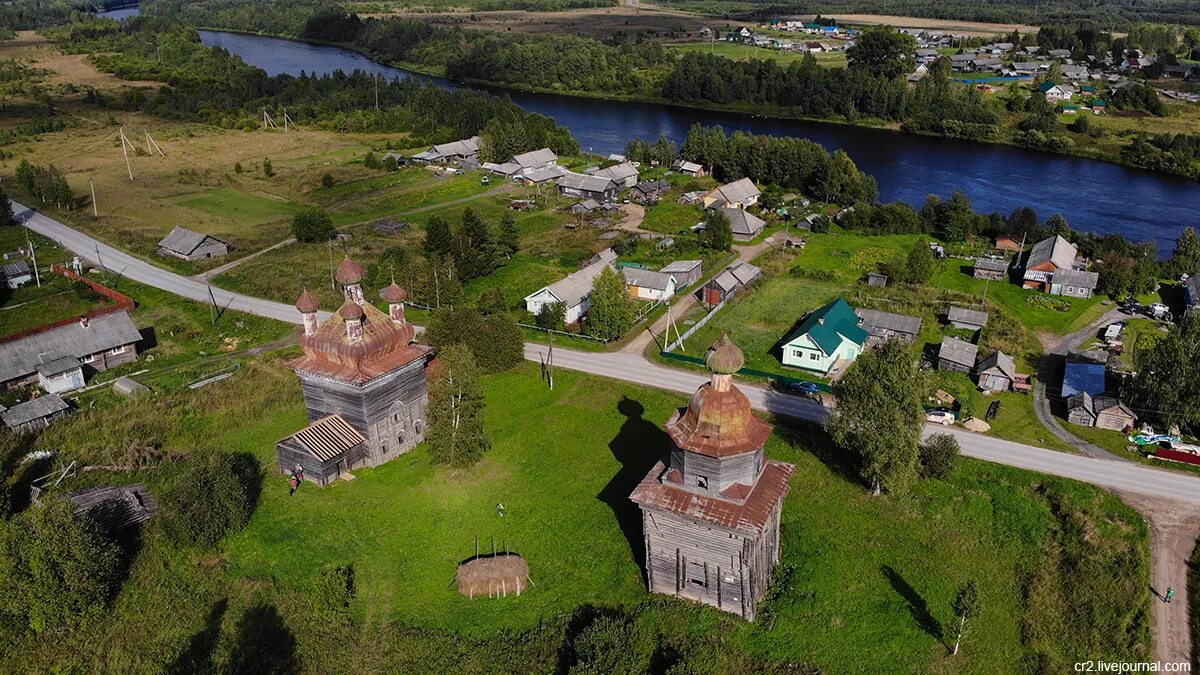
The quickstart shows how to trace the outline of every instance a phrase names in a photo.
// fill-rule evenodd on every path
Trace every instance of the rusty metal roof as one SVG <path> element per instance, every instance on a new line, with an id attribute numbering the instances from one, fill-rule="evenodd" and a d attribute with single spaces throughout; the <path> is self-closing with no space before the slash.
<path id="1" fill-rule="evenodd" d="M 352 448 L 365 442 L 365 438 L 337 413 L 317 421 L 281 441 L 292 441 L 321 461 L 329 461 L 343 454 Z"/>
<path id="2" fill-rule="evenodd" d="M 686 450 L 710 457 L 727 457 L 756 451 L 764 445 L 770 433 L 770 426 L 752 414 L 750 403 L 744 394 L 731 384 L 728 389 L 720 390 L 711 383 L 706 383 L 699 388 L 690 401 L 688 407 L 677 411 L 667 423 L 666 430 L 677 446 Z"/>
<path id="3" fill-rule="evenodd" d="M 629 497 L 644 509 L 665 511 L 706 524 L 750 535 L 761 534 L 775 507 L 789 492 L 789 478 L 795 470 L 795 465 L 768 460 L 757 482 L 743 502 L 731 501 L 708 496 L 672 486 L 669 480 L 662 480 L 667 467 L 661 462 L 656 464 Z"/>
<path id="4" fill-rule="evenodd" d="M 359 384 L 423 358 L 430 352 L 424 345 L 411 344 L 416 334 L 414 328 L 406 322 L 396 322 L 369 303 L 361 306 L 363 335 L 361 339 L 351 343 L 346 330 L 345 319 L 336 311 L 313 334 L 302 336 L 299 340 L 306 356 L 289 364 L 296 370 L 355 384 Z"/>

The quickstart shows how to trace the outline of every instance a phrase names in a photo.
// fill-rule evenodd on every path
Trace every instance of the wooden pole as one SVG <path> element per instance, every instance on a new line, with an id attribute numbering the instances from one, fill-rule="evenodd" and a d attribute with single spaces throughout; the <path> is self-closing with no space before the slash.
<path id="1" fill-rule="evenodd" d="M 93 205 L 94 217 L 98 218 L 98 207 L 96 201 L 94 186 L 94 181 L 89 177 L 89 183 Z"/>
<path id="2" fill-rule="evenodd" d="M 123 127 L 120 131 L 120 137 L 122 141 L 122 149 L 124 158 L 126 163 L 130 181 L 134 181 L 130 162 L 126 146 L 128 143 L 128 139 L 124 136 Z"/>
<path id="3" fill-rule="evenodd" d="M 41 288 L 40 278 L 40 274 L 38 270 L 35 248 L 30 239 L 28 234 L 28 230 L 26 230 L 26 238 L 33 264 L 33 269 L 37 286 Z"/>

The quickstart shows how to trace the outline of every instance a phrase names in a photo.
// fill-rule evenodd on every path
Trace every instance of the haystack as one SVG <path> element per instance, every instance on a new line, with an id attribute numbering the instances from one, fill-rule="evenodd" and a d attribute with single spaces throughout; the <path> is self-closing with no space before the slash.
<path id="1" fill-rule="evenodd" d="M 477 557 L 460 564 L 456 574 L 456 581 L 459 592 L 472 598 L 476 595 L 485 595 L 489 597 L 505 597 L 511 592 L 519 596 L 529 585 L 529 573 L 527 564 L 520 555 L 512 553 L 499 553 L 494 555 Z"/>

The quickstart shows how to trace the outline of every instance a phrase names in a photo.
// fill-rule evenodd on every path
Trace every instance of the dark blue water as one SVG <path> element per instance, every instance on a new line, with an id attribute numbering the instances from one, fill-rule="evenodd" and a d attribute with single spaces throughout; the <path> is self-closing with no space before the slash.
<path id="1" fill-rule="evenodd" d="M 123 8 L 100 12 L 99 11 L 96 16 L 113 19 L 119 21 L 130 17 L 135 16 L 139 13 L 139 8 L 135 6 Z"/>
<path id="2" fill-rule="evenodd" d="M 1033 206 L 1042 219 L 1060 212 L 1075 229 L 1104 233 L 1117 232 L 1135 241 L 1157 240 L 1161 256 L 1169 253 L 1183 227 L 1200 225 L 1200 184 L 1180 178 L 1097 161 L 1000 146 L 825 123 L 758 118 L 742 114 L 710 112 L 672 106 L 495 90 L 528 110 L 548 115 L 570 130 L 584 149 L 599 153 L 619 152 L 632 137 L 652 139 L 663 133 L 680 144 L 693 123 L 720 124 L 729 132 L 740 129 L 754 133 L 808 138 L 830 149 L 844 148 L 862 170 L 876 177 L 882 201 L 902 200 L 919 207 L 929 193 L 946 196 L 958 189 L 968 194 L 978 211 L 1008 213 L 1020 206 Z M 269 37 L 201 30 L 203 44 L 221 47 L 272 75 L 361 70 L 395 78 L 421 77 L 451 88 L 456 84 L 376 63 L 353 51 Z"/>

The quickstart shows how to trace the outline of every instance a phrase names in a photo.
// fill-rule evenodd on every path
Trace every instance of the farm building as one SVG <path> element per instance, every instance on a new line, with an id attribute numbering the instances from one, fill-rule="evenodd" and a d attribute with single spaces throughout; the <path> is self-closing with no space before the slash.
<path id="1" fill-rule="evenodd" d="M 81 362 L 73 356 L 63 356 L 55 358 L 48 358 L 43 355 L 42 360 L 36 367 L 37 377 L 39 386 L 48 393 L 62 393 L 84 386 L 85 380 Z"/>
<path id="2" fill-rule="evenodd" d="M 305 356 L 289 364 L 300 378 L 310 426 L 276 445 L 281 469 L 288 472 L 296 463 L 293 455 L 302 444 L 296 437 L 317 438 L 330 432 L 331 424 L 326 420 L 335 415 L 362 437 L 362 464 L 375 467 L 407 452 L 424 439 L 427 396 L 425 369 L 430 349 L 415 343 L 415 328 L 404 319 L 405 292 L 394 283 L 380 292 L 389 307 L 386 315 L 364 299 L 362 285 L 363 269 L 347 257 L 338 267 L 334 278 L 341 285 L 345 302 L 322 323 L 318 322 L 319 305 L 305 289 L 296 305 L 303 318 L 304 332 L 299 341 Z M 334 459 L 334 467 L 343 475 L 351 469 L 354 452 L 346 451 L 340 465 Z M 306 474 L 306 478 L 317 481 L 327 473 Z"/>
<path id="3" fill-rule="evenodd" d="M 841 297 L 834 301 L 810 313 L 798 327 L 784 339 L 782 346 L 782 363 L 787 366 L 796 367 L 825 374 L 840 370 L 857 358 L 869 340 L 869 333 L 859 325 L 859 317 L 851 306 Z"/>
<path id="4" fill-rule="evenodd" d="M 1004 280 L 1007 274 L 1008 265 L 1007 261 L 982 257 L 976 259 L 973 268 L 973 276 L 977 279 L 984 279 L 1000 281 Z"/>
<path id="5" fill-rule="evenodd" d="M 526 173 L 532 170 L 543 169 L 556 165 L 558 157 L 553 151 L 548 148 L 541 149 L 520 154 L 513 156 L 511 161 L 519 166 L 521 173 Z"/>
<path id="6" fill-rule="evenodd" d="M 636 184 L 630 194 L 630 199 L 637 203 L 643 203 L 659 199 L 667 193 L 670 189 L 670 183 L 665 180 L 660 179 L 651 181 L 643 181 Z"/>
<path id="7" fill-rule="evenodd" d="M 17 289 L 33 281 L 33 274 L 28 264 L 24 261 L 19 261 L 0 266 L 0 274 L 2 274 L 5 285 L 8 289 Z"/>
<path id="8" fill-rule="evenodd" d="M 986 326 L 988 321 L 989 315 L 985 312 L 958 307 L 953 307 L 948 310 L 947 317 L 948 322 L 956 328 L 970 330 L 980 330 Z"/>
<path id="9" fill-rule="evenodd" d="M 980 389 L 986 391 L 1001 392 L 1011 390 L 1017 378 L 1017 373 L 1015 363 L 1012 357 L 1000 351 L 997 351 L 980 361 L 978 368 L 978 384 Z"/>
<path id="10" fill-rule="evenodd" d="M 751 264 L 740 261 L 735 261 L 713 278 L 705 287 L 705 302 L 711 305 L 718 304 L 741 290 L 757 281 L 762 275 L 761 269 Z"/>
<path id="11" fill-rule="evenodd" d="M 677 284 L 674 277 L 668 273 L 631 267 L 624 267 L 621 271 L 630 296 L 638 300 L 655 301 L 667 300 L 674 296 Z"/>
<path id="12" fill-rule="evenodd" d="M 704 167 L 700 164 L 683 160 L 678 160 L 672 164 L 671 170 L 693 177 L 701 177 L 707 175 Z"/>
<path id="13" fill-rule="evenodd" d="M 1049 294 L 1086 299 L 1091 298 L 1099 281 L 1099 273 L 1080 270 L 1062 270 L 1052 274 L 1049 290 Z"/>
<path id="14" fill-rule="evenodd" d="M 1103 352 L 1081 352 L 1067 355 L 1062 386 L 1061 397 L 1068 398 L 1078 393 L 1087 392 L 1093 397 L 1103 394 L 1107 388 L 1106 379 L 1107 359 Z"/>
<path id="15" fill-rule="evenodd" d="M 568 173 L 566 169 L 558 165 L 553 165 L 549 167 L 530 169 L 521 174 L 521 180 L 528 185 L 540 185 L 554 181 L 555 182 Z"/>
<path id="16" fill-rule="evenodd" d="M 941 344 L 938 353 L 938 369 L 941 370 L 970 373 L 975 369 L 978 348 L 975 344 L 952 337 L 946 337 Z"/>
<path id="17" fill-rule="evenodd" d="M 870 309 L 857 309 L 856 313 L 860 321 L 860 326 L 870 334 L 866 347 L 871 348 L 880 343 L 894 337 L 910 343 L 914 342 L 922 327 L 922 320 L 916 317 Z"/>
<path id="18" fill-rule="evenodd" d="M 889 277 L 885 274 L 880 272 L 873 272 L 875 271 L 867 273 L 867 282 L 869 287 L 886 287 L 888 282 Z"/>
<path id="19" fill-rule="evenodd" d="M 681 261 L 674 261 L 663 267 L 661 271 L 672 275 L 675 279 L 677 288 L 682 288 L 698 282 L 702 276 L 702 260 L 683 260 Z"/>
<path id="20" fill-rule="evenodd" d="M 610 200 L 617 194 L 617 187 L 611 179 L 598 176 L 592 176 L 570 172 L 566 172 L 555 181 L 562 194 L 585 199 L 589 198 L 601 202 Z"/>
<path id="21" fill-rule="evenodd" d="M 19 434 L 33 432 L 47 427 L 56 420 L 69 413 L 69 405 L 56 394 L 47 394 L 13 406 L 7 409 L 0 405 L 0 419 L 9 430 Z"/>
<path id="22" fill-rule="evenodd" d="M 177 226 L 163 239 L 158 243 L 158 251 L 160 255 L 169 256 L 191 261 L 207 258 L 226 256 L 229 248 L 225 242 L 208 235 Z"/>
<path id="23" fill-rule="evenodd" d="M 95 487 L 67 494 L 66 498 L 74 504 L 78 512 L 86 514 L 107 534 L 117 533 L 146 521 L 158 512 L 158 502 L 143 484 Z"/>
<path id="24" fill-rule="evenodd" d="M 535 315 L 539 313 L 544 305 L 560 302 L 566 306 L 565 323 L 577 323 L 587 312 L 589 297 L 596 279 L 605 268 L 612 268 L 617 256 L 610 249 L 605 249 L 595 259 L 579 270 L 525 297 L 526 309 Z"/>
<path id="25" fill-rule="evenodd" d="M 1134 426 L 1136 422 L 1136 415 L 1116 398 L 1105 396 L 1094 396 L 1083 390 L 1067 398 L 1068 421 L 1081 426 L 1101 428 L 1116 431 L 1123 431 Z"/>
<path id="26" fill-rule="evenodd" d="M 755 204 L 761 194 L 759 190 L 749 178 L 743 178 L 736 181 L 720 186 L 705 194 L 702 198 L 703 208 L 711 208 L 730 207 L 740 209 L 744 209 Z"/>
<path id="27" fill-rule="evenodd" d="M 485 162 L 481 164 L 481 168 L 486 171 L 511 178 L 517 176 L 520 172 L 522 168 L 518 163 L 509 161 L 511 162 L 499 163 Z"/>
<path id="28" fill-rule="evenodd" d="M 46 371 L 53 370 L 67 362 L 51 363 L 68 357 L 77 360 L 80 368 L 88 372 L 100 371 L 137 360 L 137 344 L 142 338 L 127 311 L 117 311 L 93 317 L 81 317 L 76 321 L 28 334 L 23 334 L 0 343 L 0 387 L 12 388 L 38 382 L 39 378 L 52 376 L 39 374 L 39 365 Z"/>
<path id="29" fill-rule="evenodd" d="M 618 190 L 626 188 L 632 188 L 638 184 L 639 170 L 631 163 L 626 162 L 592 172 L 591 175 L 611 180 Z"/>
<path id="30" fill-rule="evenodd" d="M 449 163 L 459 161 L 477 161 L 478 157 L 480 139 L 477 135 L 467 139 L 441 144 L 434 145 L 429 149 L 413 156 L 412 159 L 419 162 L 432 163 Z"/>
<path id="31" fill-rule="evenodd" d="M 719 210 L 729 221 L 733 239 L 737 241 L 749 241 L 761 234 L 765 226 L 765 222 L 756 216 L 741 208 L 720 207 Z"/>
<path id="32" fill-rule="evenodd" d="M 658 461 L 629 497 L 641 507 L 646 550 L 646 572 L 649 590 L 707 604 L 753 621 L 779 558 L 780 515 L 795 466 L 765 459 L 763 447 L 770 434 L 770 426 L 753 415 L 748 398 L 733 384 L 732 377 L 745 363 L 741 351 L 726 337 L 715 343 L 705 356 L 711 380 L 699 387 L 686 408 L 676 411 L 665 426 L 672 443 L 668 464 Z"/>
<path id="33" fill-rule="evenodd" d="M 282 472 L 287 473 L 298 467 L 302 468 L 306 480 L 310 480 L 323 487 L 344 476 L 353 470 L 368 465 L 365 450 L 366 438 L 337 413 L 320 420 L 277 442 L 277 461 Z"/>
<path id="34" fill-rule="evenodd" d="M 1005 251 L 1018 252 L 1022 250 L 1023 238 L 1015 235 L 1009 234 L 1007 235 L 998 235 L 994 240 L 994 248 Z"/>
<path id="35" fill-rule="evenodd" d="M 1034 245 L 1026 259 L 1023 280 L 1024 287 L 1059 295 L 1084 298 L 1091 297 L 1098 280 L 1098 274 L 1077 270 L 1077 247 L 1058 235 L 1041 241 Z"/>

